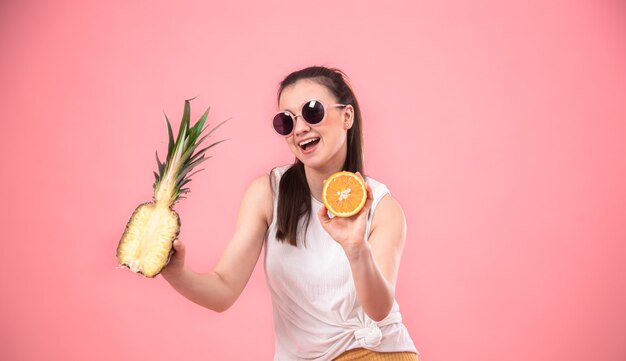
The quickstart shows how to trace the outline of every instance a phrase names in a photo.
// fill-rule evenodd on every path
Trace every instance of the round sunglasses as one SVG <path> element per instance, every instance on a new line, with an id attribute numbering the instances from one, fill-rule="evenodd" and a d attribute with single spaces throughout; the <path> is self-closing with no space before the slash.
<path id="1" fill-rule="evenodd" d="M 278 135 L 287 136 L 291 135 L 294 129 L 295 119 L 299 116 L 308 124 L 312 126 L 318 126 L 326 117 L 326 107 L 318 99 L 312 99 L 305 102 L 301 107 L 300 114 L 294 115 L 288 111 L 283 111 L 276 114 L 273 119 L 273 126 Z M 341 107 L 346 107 L 348 104 L 333 104 L 328 106 L 328 108 Z"/>

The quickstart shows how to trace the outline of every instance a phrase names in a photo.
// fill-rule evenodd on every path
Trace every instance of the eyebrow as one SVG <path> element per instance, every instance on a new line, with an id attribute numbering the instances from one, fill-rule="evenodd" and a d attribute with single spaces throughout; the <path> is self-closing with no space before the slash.
<path id="1" fill-rule="evenodd" d="M 279 111 L 283 112 L 285 111 L 289 112 L 294 115 L 297 113 L 288 108 L 285 109 Z M 302 103 L 300 107 L 301 107 L 307 102 L 305 101 L 306 102 Z"/>

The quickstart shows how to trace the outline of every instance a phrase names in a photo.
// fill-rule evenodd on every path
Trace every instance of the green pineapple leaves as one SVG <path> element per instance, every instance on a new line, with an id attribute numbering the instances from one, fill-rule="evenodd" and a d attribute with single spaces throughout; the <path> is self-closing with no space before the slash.
<path id="1" fill-rule="evenodd" d="M 189 188 L 181 188 L 192 180 L 190 177 L 203 169 L 190 173 L 194 168 L 211 157 L 206 156 L 205 151 L 226 140 L 219 140 L 207 146 L 196 152 L 197 147 L 217 129 L 227 121 L 226 120 L 213 127 L 208 133 L 201 137 L 209 125 L 205 126 L 210 108 L 210 106 L 204 113 L 198 121 L 192 126 L 190 124 L 190 101 L 194 99 L 187 99 L 185 103 L 183 115 L 176 140 L 174 138 L 170 121 L 165 114 L 168 131 L 168 152 L 164 163 L 161 162 L 157 152 L 156 157 L 158 168 L 158 174 L 154 171 L 155 181 L 152 187 L 156 190 L 163 179 L 168 178 L 175 182 L 174 193 L 172 199 L 172 204 L 178 200 L 185 198 L 180 195 L 190 192 Z"/>

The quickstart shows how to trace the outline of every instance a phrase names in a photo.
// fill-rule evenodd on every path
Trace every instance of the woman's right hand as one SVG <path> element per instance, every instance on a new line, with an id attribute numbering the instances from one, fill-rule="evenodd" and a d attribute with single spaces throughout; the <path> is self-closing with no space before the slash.
<path id="1" fill-rule="evenodd" d="M 173 243 L 174 252 L 169 262 L 166 267 L 162 270 L 161 274 L 166 278 L 172 275 L 180 273 L 183 269 L 185 264 L 185 252 L 186 254 L 185 245 L 177 238 Z"/>

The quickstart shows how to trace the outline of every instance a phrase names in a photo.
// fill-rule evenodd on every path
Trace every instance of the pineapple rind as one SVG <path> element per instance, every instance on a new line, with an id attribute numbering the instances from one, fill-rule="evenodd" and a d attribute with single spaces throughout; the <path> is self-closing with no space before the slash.
<path id="1" fill-rule="evenodd" d="M 117 248 L 117 258 L 120 265 L 128 268 L 132 271 L 151 278 L 159 274 L 169 261 L 174 251 L 172 244 L 179 234 L 180 230 L 180 218 L 174 210 L 166 206 L 150 202 L 139 205 L 129 220 L 124 233 Z"/>

